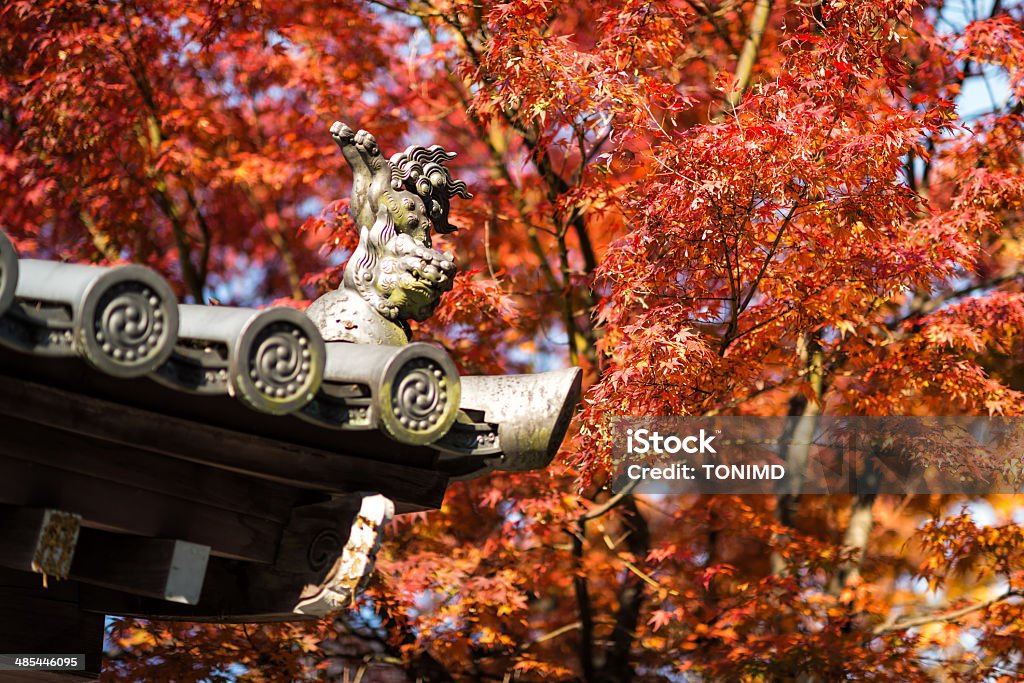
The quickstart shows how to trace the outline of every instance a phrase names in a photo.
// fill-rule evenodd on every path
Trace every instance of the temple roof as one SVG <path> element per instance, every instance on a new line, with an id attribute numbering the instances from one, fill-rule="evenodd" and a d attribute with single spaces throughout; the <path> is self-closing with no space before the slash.
<path id="1" fill-rule="evenodd" d="M 325 341 L 314 323 L 300 311 L 284 307 L 258 309 L 178 304 L 168 283 L 151 269 L 136 265 L 104 267 L 19 258 L 10 240 L 0 231 L 0 519 L 0 567 L 71 577 L 81 610 L 223 620 L 284 618 L 320 614 L 340 601 L 338 571 L 352 524 L 383 524 L 391 514 L 439 507 L 450 481 L 491 471 L 533 469 L 547 465 L 560 445 L 579 394 L 579 370 L 496 377 L 461 377 L 450 355 L 432 344 L 383 345 Z M 116 556 L 125 566 L 108 565 Z"/>
<path id="2" fill-rule="evenodd" d="M 496 416 L 510 411 L 494 392 L 525 391 L 515 402 L 528 404 L 535 385 L 493 377 L 461 378 L 450 356 L 432 344 L 414 343 L 399 347 L 324 341 L 313 322 L 300 312 L 283 306 L 260 309 L 178 304 L 168 283 L 150 269 L 136 265 L 105 267 L 18 258 L 10 239 L 0 234 L 0 381 L 38 384 L 86 398 L 102 419 L 102 410 L 136 416 L 159 415 L 264 438 L 267 443 L 293 444 L 338 454 L 433 470 L 455 476 L 470 476 L 494 469 L 528 469 L 546 465 L 564 434 L 571 407 L 542 405 L 554 420 L 548 440 L 509 455 L 500 449 Z M 556 384 L 568 393 L 578 381 L 576 370 L 534 376 Z M 467 380 L 469 388 L 470 405 L 461 399 Z M 312 488 L 324 488 L 327 484 L 309 481 Z M 59 413 L 55 405 L 38 408 Z"/>

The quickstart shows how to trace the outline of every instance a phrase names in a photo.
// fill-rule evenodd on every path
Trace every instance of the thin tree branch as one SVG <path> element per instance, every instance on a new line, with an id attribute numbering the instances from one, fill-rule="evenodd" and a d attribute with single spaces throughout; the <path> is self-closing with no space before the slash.
<path id="1" fill-rule="evenodd" d="M 1024 269 L 1018 268 L 1010 272 L 975 283 L 925 299 L 921 299 L 919 304 L 913 307 L 909 314 L 892 320 L 886 324 L 886 329 L 893 331 L 898 329 L 904 323 L 910 320 L 927 316 L 935 312 L 943 305 L 950 302 L 978 291 L 993 288 L 1024 278 Z"/>
<path id="2" fill-rule="evenodd" d="M 606 514 L 617 506 L 625 498 L 631 494 L 639 482 L 639 480 L 631 480 L 621 491 L 612 496 L 602 504 L 587 511 L 579 519 L 587 521 L 596 519 Z"/>
<path id="3" fill-rule="evenodd" d="M 981 611 L 1001 602 L 1017 597 L 1024 597 L 1024 591 L 1017 589 L 1010 589 L 999 595 L 990 599 L 949 612 L 924 615 L 890 623 L 883 623 L 874 629 L 873 634 L 878 635 L 905 630 L 933 623 L 949 623 L 975 612 Z"/>
<path id="4" fill-rule="evenodd" d="M 783 235 L 790 224 L 795 214 L 798 204 L 794 202 L 778 230 L 775 238 L 764 260 L 758 273 L 752 282 L 750 288 L 743 301 L 740 305 L 738 313 L 742 313 L 746 309 L 755 293 L 759 284 L 766 272 L 769 265 L 774 257 Z"/>

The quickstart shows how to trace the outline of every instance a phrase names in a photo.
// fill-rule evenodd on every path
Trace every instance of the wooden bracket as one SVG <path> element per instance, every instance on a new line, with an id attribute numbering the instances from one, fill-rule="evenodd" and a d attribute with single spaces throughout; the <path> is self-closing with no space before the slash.
<path id="1" fill-rule="evenodd" d="M 384 525 L 392 517 L 394 506 L 390 500 L 380 495 L 349 494 L 327 503 L 296 508 L 283 535 L 276 562 L 271 565 L 260 565 L 217 557 L 210 557 L 200 601 L 194 606 L 141 597 L 136 587 L 134 596 L 122 588 L 113 590 L 82 586 L 82 607 L 92 611 L 157 619 L 177 619 L 220 622 L 279 621 L 320 617 L 350 604 L 371 570 Z"/>
<path id="2" fill-rule="evenodd" d="M 60 579 L 68 577 L 80 530 L 81 516 L 53 509 L 0 506 L 0 566 L 18 570 L 40 573 Z"/>
<path id="3" fill-rule="evenodd" d="M 191 605 L 198 603 L 205 578 L 210 551 L 210 547 L 180 540 L 148 538 L 83 529 L 70 571 L 71 578 L 82 582 L 114 589 L 137 595 Z"/>
<path id="4" fill-rule="evenodd" d="M 380 494 L 360 498 L 360 507 L 347 531 L 347 538 L 341 544 L 341 529 L 337 531 L 325 526 L 308 542 L 306 555 L 308 562 L 308 570 L 316 575 L 324 574 L 318 581 L 306 583 L 294 608 L 295 613 L 321 617 L 334 610 L 351 605 L 359 588 L 365 583 L 372 568 L 382 535 L 382 527 L 394 516 L 394 503 Z"/>

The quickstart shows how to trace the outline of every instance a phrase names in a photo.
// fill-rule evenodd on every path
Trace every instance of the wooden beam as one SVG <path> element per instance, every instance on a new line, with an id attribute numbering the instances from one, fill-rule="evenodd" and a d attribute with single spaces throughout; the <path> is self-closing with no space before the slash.
<path id="1" fill-rule="evenodd" d="M 251 597 L 240 588 L 240 582 L 247 580 L 247 574 L 239 564 L 217 558 L 211 558 L 203 593 L 213 595 L 213 589 L 224 589 L 211 600 L 200 599 L 199 603 L 193 606 L 145 597 L 87 584 L 81 584 L 81 609 L 95 614 L 137 618 L 158 621 L 178 621 L 225 624 L 242 623 L 250 624 L 263 623 L 314 621 L 318 618 L 294 613 L 290 605 L 277 603 L 255 595 Z"/>
<path id="2" fill-rule="evenodd" d="M 178 498 L 284 524 L 289 519 L 292 508 L 309 502 L 310 495 L 289 487 L 253 477 L 158 454 L 151 451 L 53 429 L 45 426 L 0 415 L 0 455 L 7 455 L 72 472 Z M 316 500 L 324 498 L 326 494 L 312 494 Z"/>
<path id="3" fill-rule="evenodd" d="M 61 579 L 68 577 L 80 530 L 81 516 L 53 509 L 0 506 L 0 566 L 18 570 L 39 573 Z"/>
<path id="4" fill-rule="evenodd" d="M 70 577 L 78 581 L 123 591 L 133 594 L 192 605 L 199 601 L 210 553 L 210 547 L 180 540 L 144 538 L 83 528 L 70 570 Z"/>
<path id="5" fill-rule="evenodd" d="M 448 475 L 435 470 L 347 455 L 227 429 L 62 390 L 0 374 L 0 414 L 81 435 L 246 474 L 304 489 L 336 493 L 360 491 L 378 492 L 398 502 L 402 510 L 439 508 L 448 482 Z M 346 442 L 359 437 L 358 433 L 338 431 L 337 442 L 340 451 Z M 381 446 L 387 450 L 389 441 L 381 435 Z M 254 419 L 278 419 L 254 415 Z"/>
<path id="6" fill-rule="evenodd" d="M 20 442 L 7 430 L 0 426 L 0 503 L 18 506 L 51 507 L 82 515 L 83 525 L 156 538 L 177 538 L 209 546 L 219 555 L 254 562 L 269 563 L 274 561 L 283 525 L 263 518 L 247 515 L 117 482 L 92 477 L 60 468 L 60 454 L 42 452 L 37 444 Z M 46 458 L 53 464 L 44 464 L 37 461 Z M 144 460 L 139 460 L 138 469 L 145 468 Z"/>

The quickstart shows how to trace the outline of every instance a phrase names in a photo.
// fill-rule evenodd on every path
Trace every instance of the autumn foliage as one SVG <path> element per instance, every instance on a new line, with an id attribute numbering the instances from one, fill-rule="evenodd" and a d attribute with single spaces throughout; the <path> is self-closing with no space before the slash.
<path id="1" fill-rule="evenodd" d="M 367 3 L 140 0 L 84 2 L 9 0 L 0 10 L 0 220 L 25 254 L 100 263 L 135 261 L 157 268 L 190 300 L 258 305 L 284 299 L 299 305 L 334 285 L 357 235 L 347 211 L 348 173 L 326 130 L 335 118 L 373 131 L 389 154 L 412 142 L 441 143 L 460 154 L 451 165 L 476 196 L 452 206 L 457 233 L 437 241 L 455 252 L 463 271 L 436 317 L 415 332 L 445 345 L 467 372 L 502 372 L 582 365 L 589 388 L 571 438 L 554 465 L 542 472 L 496 475 L 452 487 L 442 510 L 398 519 L 360 608 L 314 625 L 112 624 L 107 680 L 384 681 L 1015 680 L 1024 675 L 1024 523 L 1017 497 L 717 497 L 611 495 L 608 420 L 615 415 L 1018 415 L 1024 412 L 1024 36 L 1020 4 L 897 0 L 753 1 L 394 0 Z"/>

